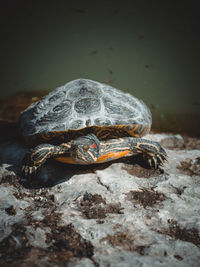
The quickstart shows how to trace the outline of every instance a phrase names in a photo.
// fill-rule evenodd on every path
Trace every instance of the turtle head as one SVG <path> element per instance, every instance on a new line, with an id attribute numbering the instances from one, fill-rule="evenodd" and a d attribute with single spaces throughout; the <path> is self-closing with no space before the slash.
<path id="1" fill-rule="evenodd" d="M 80 137 L 73 141 L 72 140 L 71 149 L 71 156 L 74 160 L 76 162 L 79 164 L 89 164 L 96 163 L 94 162 L 98 159 L 100 143 L 97 137 L 93 134 L 88 134 L 90 135 L 82 136 Z"/>

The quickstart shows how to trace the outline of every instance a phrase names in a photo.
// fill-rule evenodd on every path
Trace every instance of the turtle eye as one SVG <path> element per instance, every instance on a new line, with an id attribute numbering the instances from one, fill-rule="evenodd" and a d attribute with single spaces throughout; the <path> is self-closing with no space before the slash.
<path id="1" fill-rule="evenodd" d="M 83 146 L 83 150 L 84 152 L 89 151 L 87 150 L 91 147 L 87 145 L 85 146 Z"/>
<path id="2" fill-rule="evenodd" d="M 93 145 L 87 145 L 83 146 L 83 151 L 85 152 L 89 150 L 89 148 L 97 148 L 97 145 L 95 144 L 91 144 Z"/>

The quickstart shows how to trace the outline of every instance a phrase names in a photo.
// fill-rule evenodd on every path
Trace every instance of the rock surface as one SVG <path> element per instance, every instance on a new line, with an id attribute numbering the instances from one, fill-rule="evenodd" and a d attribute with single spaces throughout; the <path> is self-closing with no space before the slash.
<path id="1" fill-rule="evenodd" d="M 0 157 L 1 161 L 0 172 L 0 266 L 132 266 L 199 266 L 200 261 L 200 139 L 183 138 L 179 135 L 156 134 L 146 137 L 161 142 L 166 149 L 168 156 L 168 161 L 164 167 L 164 172 L 148 169 L 140 158 L 132 158 L 105 164 L 90 166 L 78 166 L 65 165 L 51 161 L 46 164 L 38 178 L 32 181 L 21 180 L 19 174 L 19 166 L 26 149 L 22 142 L 17 138 L 10 141 L 5 141 L 0 144 Z"/>

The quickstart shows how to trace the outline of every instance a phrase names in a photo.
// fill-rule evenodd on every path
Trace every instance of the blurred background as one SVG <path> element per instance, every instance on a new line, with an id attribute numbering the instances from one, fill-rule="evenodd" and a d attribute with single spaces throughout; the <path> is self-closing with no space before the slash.
<path id="1" fill-rule="evenodd" d="M 1 0 L 0 7 L 1 42 L 0 41 L 1 66 L 0 85 L 1 83 L 0 100 L 1 108 L 0 112 L 1 120 L 15 120 L 17 112 L 47 92 L 76 78 L 86 78 L 106 83 L 112 86 L 128 92 L 141 99 L 149 106 L 153 115 L 152 130 L 186 134 L 200 137 L 200 79 L 199 68 L 200 51 L 199 10 L 196 1 L 185 2 L 179 1 L 120 1 L 82 1 L 10 0 Z"/>

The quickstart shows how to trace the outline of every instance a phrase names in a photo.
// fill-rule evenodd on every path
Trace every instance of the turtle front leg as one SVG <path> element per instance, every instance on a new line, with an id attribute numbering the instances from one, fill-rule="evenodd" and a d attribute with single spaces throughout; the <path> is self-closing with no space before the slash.
<path id="1" fill-rule="evenodd" d="M 148 163 L 151 168 L 158 168 L 161 166 L 163 166 L 165 160 L 166 162 L 167 158 L 167 154 L 166 152 L 158 142 L 155 142 L 150 140 L 139 138 L 128 138 L 130 143 L 130 147 L 133 154 L 142 154 L 145 159 L 147 159 Z"/>
<path id="2" fill-rule="evenodd" d="M 99 154 L 99 156 L 96 162 L 97 163 L 105 162 L 109 161 L 123 157 L 135 155 L 140 154 L 142 154 L 145 159 L 147 159 L 148 164 L 152 168 L 157 168 L 160 166 L 162 166 L 167 157 L 167 155 L 165 151 L 158 142 L 154 142 L 149 140 L 139 138 L 127 137 L 123 137 L 125 138 L 114 139 L 103 141 L 101 143 Z"/>
<path id="3" fill-rule="evenodd" d="M 32 178 L 36 176 L 40 170 L 42 166 L 46 161 L 47 159 L 55 157 L 61 155 L 65 153 L 68 153 L 71 147 L 70 143 L 63 143 L 62 145 L 56 146 L 49 144 L 42 144 L 37 146 L 29 151 L 25 156 L 22 162 L 21 171 L 22 177 L 27 178 Z"/>

